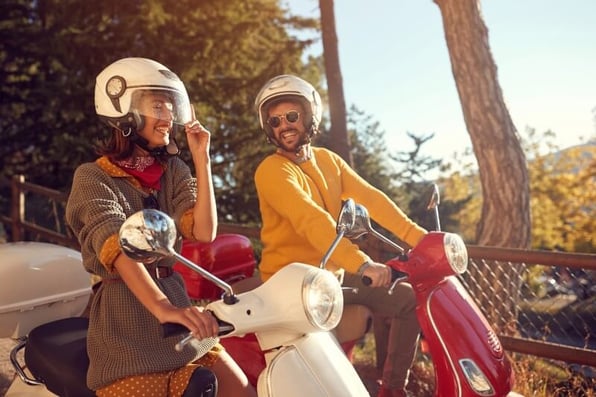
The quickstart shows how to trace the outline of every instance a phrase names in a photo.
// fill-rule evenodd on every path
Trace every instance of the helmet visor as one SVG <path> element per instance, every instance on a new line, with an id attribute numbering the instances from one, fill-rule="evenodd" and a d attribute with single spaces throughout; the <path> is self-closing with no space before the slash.
<path id="1" fill-rule="evenodd" d="M 144 89 L 134 92 L 132 97 L 131 112 L 146 118 L 166 121 L 183 126 L 185 124 L 191 121 L 191 108 L 188 96 L 184 93 L 173 90 L 165 90 Z"/>

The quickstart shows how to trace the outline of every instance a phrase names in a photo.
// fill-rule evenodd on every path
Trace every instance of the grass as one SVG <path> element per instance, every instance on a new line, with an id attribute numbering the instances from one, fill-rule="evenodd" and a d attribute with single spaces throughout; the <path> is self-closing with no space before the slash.
<path id="1" fill-rule="evenodd" d="M 548 360 L 520 354 L 508 354 L 515 374 L 515 385 L 513 391 L 525 397 L 596 397 L 596 378 L 586 377 L 571 371 L 565 363 Z M 353 354 L 353 361 L 356 369 L 372 397 L 377 396 L 378 386 L 377 381 L 380 377 L 380 372 L 377 368 L 376 362 L 374 336 L 370 331 L 359 345 L 355 347 Z M 434 371 L 430 357 L 419 350 L 416 359 L 411 371 L 408 388 L 416 397 L 432 397 L 434 393 Z"/>

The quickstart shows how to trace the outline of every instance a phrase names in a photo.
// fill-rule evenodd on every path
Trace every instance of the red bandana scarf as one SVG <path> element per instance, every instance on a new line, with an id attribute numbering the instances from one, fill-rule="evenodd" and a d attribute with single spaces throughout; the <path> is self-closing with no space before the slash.
<path id="1" fill-rule="evenodd" d="M 162 166 L 159 162 L 155 161 L 150 165 L 146 167 L 143 171 L 138 170 L 129 168 L 125 168 L 126 172 L 138 179 L 142 186 L 152 189 L 156 190 L 160 190 L 160 179 L 163 174 L 164 170 Z"/>

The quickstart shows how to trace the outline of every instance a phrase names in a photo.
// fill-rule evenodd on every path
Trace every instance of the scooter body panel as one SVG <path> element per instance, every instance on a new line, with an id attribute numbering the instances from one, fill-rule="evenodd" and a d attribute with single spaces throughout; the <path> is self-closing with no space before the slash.
<path id="1" fill-rule="evenodd" d="M 483 396 L 504 396 L 512 389 L 512 370 L 510 364 L 496 335 L 459 281 L 454 277 L 450 277 L 431 290 L 416 291 L 419 304 L 417 308 L 420 326 L 428 342 L 435 369 L 437 395 L 454 397 Z M 490 385 L 493 393 L 483 394 L 473 389 L 471 383 L 478 383 L 480 378 L 470 375 L 480 370 Z M 472 366 L 474 370 L 465 374 L 464 369 Z"/>
<path id="2" fill-rule="evenodd" d="M 319 332 L 305 335 L 291 344 L 270 352 L 266 354 L 267 367 L 259 377 L 257 388 L 259 396 L 276 397 L 365 397 L 369 395 L 352 365 L 333 336 L 327 332 Z"/>

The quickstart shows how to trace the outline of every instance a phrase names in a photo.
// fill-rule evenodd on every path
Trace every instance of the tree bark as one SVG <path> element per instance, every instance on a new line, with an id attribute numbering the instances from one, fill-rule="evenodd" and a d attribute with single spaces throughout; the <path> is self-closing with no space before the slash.
<path id="1" fill-rule="evenodd" d="M 321 16 L 322 36 L 325 70 L 328 85 L 329 107 L 331 124 L 330 135 L 330 148 L 344 159 L 348 164 L 353 165 L 350 142 L 347 129 L 347 116 L 338 50 L 338 42 L 335 23 L 334 8 L 334 4 L 333 0 L 319 0 L 319 4 Z"/>
<path id="2" fill-rule="evenodd" d="M 531 235 L 529 199 L 529 180 L 525 156 L 516 130 L 504 101 L 503 94 L 498 82 L 496 66 L 489 48 L 488 32 L 480 13 L 480 2 L 476 0 L 432 0 L 440 7 L 452 69 L 460 100 L 467 129 L 470 135 L 479 170 L 483 201 L 480 221 L 477 228 L 477 244 L 513 248 L 529 248 Z M 474 281 L 470 284 L 472 294 L 483 309 L 489 320 L 497 329 L 506 332 L 506 327 L 516 314 L 516 304 L 521 280 L 519 267 L 500 264 L 491 268 L 485 263 L 478 263 L 470 268 L 469 275 Z"/>

